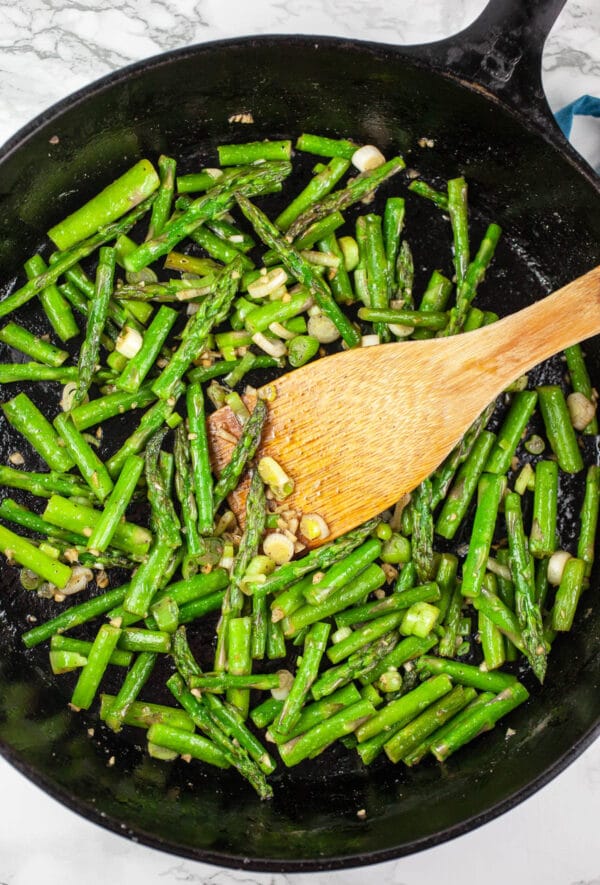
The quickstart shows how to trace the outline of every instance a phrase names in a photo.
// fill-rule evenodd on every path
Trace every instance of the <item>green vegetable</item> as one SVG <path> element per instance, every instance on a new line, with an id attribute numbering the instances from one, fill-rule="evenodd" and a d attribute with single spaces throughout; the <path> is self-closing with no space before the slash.
<path id="1" fill-rule="evenodd" d="M 120 521 L 124 515 L 133 495 L 135 488 L 144 468 L 144 461 L 140 456 L 132 455 L 126 461 L 118 480 L 105 504 L 104 509 L 88 540 L 88 546 L 90 550 L 104 551 L 108 547 Z"/>
<path id="2" fill-rule="evenodd" d="M 62 341 L 66 341 L 78 335 L 79 330 L 69 304 L 55 284 L 51 284 L 39 293 L 39 298 L 47 317 L 55 332 Z M 25 269 L 28 279 L 34 279 L 48 270 L 47 265 L 39 253 L 31 257 L 25 264 Z"/>
<path id="3" fill-rule="evenodd" d="M 71 568 L 49 556 L 26 539 L 21 537 L 3 526 L 0 526 L 0 549 L 7 559 L 31 570 L 60 589 L 64 588 L 71 577 Z"/>
<path id="4" fill-rule="evenodd" d="M 129 726 L 147 728 L 150 756 L 234 768 L 264 800 L 273 794 L 267 778 L 278 767 L 295 765 L 325 751 L 336 740 L 367 764 L 381 754 L 412 767 L 429 754 L 442 760 L 528 698 L 514 674 L 529 665 L 541 681 L 555 633 L 570 630 L 594 563 L 600 495 L 599 467 L 582 468 L 590 448 L 573 428 L 566 404 L 567 385 L 593 402 L 595 391 L 579 345 L 567 349 L 564 383 L 527 390 L 525 377 L 485 409 L 436 472 L 381 516 L 318 548 L 303 549 L 299 514 L 279 492 L 293 490 L 294 478 L 261 454 L 275 385 L 255 394 L 267 381 L 336 349 L 358 346 L 363 335 L 425 339 L 475 329 L 498 319 L 475 300 L 502 233 L 495 223 L 488 224 L 476 252 L 470 241 L 466 179 L 454 176 L 444 190 L 394 177 L 405 165 L 399 156 L 359 174 L 349 167 L 359 146 L 350 140 L 303 134 L 296 147 L 332 159 L 315 167 L 311 181 L 285 187 L 294 198 L 274 222 L 268 194 L 279 192 L 292 169 L 290 139 L 220 146 L 220 168 L 178 177 L 175 157 L 159 156 L 157 171 L 144 160 L 51 231 L 59 248 L 46 265 L 38 254 L 27 262 L 28 279 L 0 303 L 0 317 L 40 295 L 34 334 L 10 321 L 0 331 L 5 358 L 35 361 L 0 365 L 0 381 L 45 384 L 4 399 L 2 416 L 47 463 L 46 473 L 19 469 L 21 452 L 5 447 L 12 466 L 0 466 L 0 485 L 20 490 L 19 502 L 3 497 L 0 518 L 28 538 L 0 525 L 0 547 L 20 570 L 13 585 L 28 595 L 28 609 L 37 617 L 37 592 L 65 608 L 22 635 L 27 649 L 49 640 L 50 667 L 56 675 L 75 671 L 73 706 L 88 710 L 102 687 L 108 665 L 117 693 L 100 697 L 100 716 L 116 733 Z M 407 189 L 426 198 L 419 211 L 450 215 L 447 270 L 453 260 L 453 282 L 437 269 L 423 277 L 422 250 L 411 227 L 414 202 Z M 211 410 L 227 404 L 239 421 L 241 433 L 208 427 Z M 570 550 L 559 587 L 550 591 L 547 564 L 556 549 Z M 232 457 L 219 477 L 211 458 L 219 434 L 232 446 Z M 48 343 L 46 329 L 64 341 L 78 334 L 71 306 L 83 326 L 79 351 Z M 215 659 L 211 672 L 203 672 L 191 652 L 190 646 Z M 177 706 L 155 704 L 164 678 Z M 247 715 L 278 752 L 271 757 L 261 737 L 246 725 Z M 563 533 L 567 490 L 574 531 Z M 129 570 L 130 583 L 118 586 L 116 567 Z M 368 211 L 343 213 L 364 200 Z M 390 404 L 402 421 L 403 403 Z M 582 432 L 594 434 L 594 418 Z"/>
<path id="5" fill-rule="evenodd" d="M 37 336 L 25 328 L 13 322 L 8 322 L 0 331 L 0 341 L 40 362 L 52 367 L 59 367 L 66 361 L 69 355 L 67 351 L 61 349 Z"/>
<path id="6" fill-rule="evenodd" d="M 59 472 L 66 472 L 74 466 L 75 462 L 66 449 L 61 445 L 58 435 L 50 423 L 24 392 L 15 397 L 2 405 L 2 411 L 11 425 L 23 435 L 46 462 L 51 470 Z"/>
<path id="7" fill-rule="evenodd" d="M 583 469 L 583 461 L 564 395 L 560 387 L 553 385 L 538 387 L 539 403 L 549 442 L 562 470 L 569 473 L 576 473 Z"/>
<path id="8" fill-rule="evenodd" d="M 523 639 L 529 661 L 538 679 L 543 682 L 547 664 L 547 651 L 544 637 L 541 612 L 535 589 L 532 557 L 529 551 L 523 527 L 521 501 L 518 494 L 511 492 L 505 497 L 505 513 L 509 546 L 510 568 L 515 587 L 515 603 L 516 613 L 521 627 Z"/>
<path id="9" fill-rule="evenodd" d="M 106 624 L 101 626 L 90 649 L 87 662 L 81 672 L 72 695 L 71 702 L 72 706 L 77 709 L 87 709 L 91 706 L 111 656 L 118 642 L 121 631 L 116 627 Z"/>
<path id="10" fill-rule="evenodd" d="M 496 696 L 475 708 L 471 708 L 471 713 L 460 718 L 452 728 L 452 720 L 443 736 L 432 743 L 431 752 L 439 761 L 443 761 L 460 747 L 494 725 L 498 720 L 517 706 L 526 701 L 529 696 L 527 691 L 521 683 L 516 683 L 501 690 Z"/>
<path id="11" fill-rule="evenodd" d="M 281 734 L 288 734 L 299 721 L 303 705 L 317 676 L 322 658 L 325 651 L 330 631 L 330 625 L 322 621 L 313 625 L 309 630 L 305 638 L 302 658 L 293 683 L 274 726 Z"/>

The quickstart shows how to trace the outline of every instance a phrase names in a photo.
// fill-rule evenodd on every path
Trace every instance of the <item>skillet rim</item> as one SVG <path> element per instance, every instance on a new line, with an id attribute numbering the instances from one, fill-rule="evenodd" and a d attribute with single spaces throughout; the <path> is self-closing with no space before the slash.
<path id="1" fill-rule="evenodd" d="M 466 36 L 479 19 L 475 19 L 466 29 L 448 38 L 428 43 L 399 45 L 327 35 L 305 34 L 271 34 L 251 35 L 201 42 L 155 54 L 117 69 L 68 94 L 38 114 L 18 129 L 0 148 L 0 165 L 22 146 L 35 131 L 59 116 L 62 112 L 75 107 L 106 89 L 128 79 L 133 75 L 208 51 L 226 49 L 236 46 L 264 45 L 289 42 L 298 46 L 309 44 L 330 44 L 343 50 L 345 46 L 383 56 L 388 53 L 450 81 L 500 106 L 528 130 L 541 137 L 564 156 L 600 195 L 600 176 L 574 148 L 555 122 L 554 117 L 544 95 L 543 108 L 552 128 L 543 126 L 485 86 L 444 64 L 441 58 L 434 57 L 457 40 Z M 425 51 L 431 52 L 432 58 L 422 56 Z"/>
<path id="2" fill-rule="evenodd" d="M 387 62 L 395 59 L 444 78 L 500 107 L 530 133 L 541 138 L 565 159 L 600 197 L 600 178 L 583 157 L 577 153 L 558 128 L 544 126 L 479 83 L 447 68 L 434 52 L 467 35 L 474 22 L 464 30 L 447 39 L 430 43 L 401 46 L 345 37 L 305 34 L 274 34 L 252 35 L 202 42 L 166 51 L 132 63 L 101 77 L 60 99 L 17 130 L 0 148 L 0 168 L 16 152 L 25 147 L 28 140 L 41 128 L 104 91 L 145 72 L 208 52 L 226 50 L 239 46 L 256 48 L 285 43 L 301 48 L 311 46 L 346 48 L 377 56 Z M 379 863 L 411 855 L 473 831 L 510 810 L 542 788 L 563 771 L 591 745 L 600 734 L 600 716 L 555 762 L 527 784 L 489 808 L 439 832 L 397 847 L 326 858 L 294 859 L 250 858 L 210 849 L 193 849 L 184 845 L 176 846 L 173 842 L 129 825 L 81 800 L 40 772 L 9 744 L 0 737 L 0 753 L 16 770 L 62 805 L 103 828 L 152 848 L 191 860 L 234 869 L 281 873 L 331 871 Z M 544 99 L 546 117 L 553 124 L 552 112 Z M 433 57 L 423 58 L 424 50 L 432 51 Z"/>

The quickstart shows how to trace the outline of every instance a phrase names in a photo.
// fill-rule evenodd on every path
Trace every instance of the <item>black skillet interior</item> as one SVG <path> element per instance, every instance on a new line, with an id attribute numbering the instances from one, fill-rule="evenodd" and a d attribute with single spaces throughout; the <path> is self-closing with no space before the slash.
<path id="1" fill-rule="evenodd" d="M 570 154 L 483 93 L 466 87 L 417 59 L 417 53 L 326 38 L 261 38 L 201 46 L 156 59 L 105 80 L 49 112 L 9 146 L 1 163 L 0 263 L 2 280 L 11 280 L 29 254 L 40 245 L 45 230 L 139 158 L 166 152 L 181 159 L 182 171 L 214 163 L 215 146 L 224 141 L 296 135 L 303 129 L 378 144 L 388 156 L 401 151 L 410 166 L 434 183 L 463 172 L 469 181 L 475 240 L 488 220 L 497 220 L 507 232 L 489 279 L 482 291 L 482 304 L 502 314 L 512 312 L 600 262 L 600 193 Z M 72 683 L 49 677 L 45 650 L 25 653 L 18 642 L 29 612 L 44 617 L 44 605 L 16 590 L 13 572 L 3 569 L 0 620 L 0 737 L 6 757 L 50 793 L 98 823 L 157 847 L 200 860 L 266 870 L 312 870 L 372 862 L 406 854 L 464 832 L 514 805 L 564 767 L 592 738 L 600 721 L 600 612 L 597 571 L 572 634 L 555 642 L 546 685 L 509 719 L 515 733 L 508 741 L 502 726 L 442 766 L 427 763 L 410 772 L 381 763 L 365 771 L 351 753 L 335 751 L 274 778 L 275 799 L 262 805 L 235 775 L 205 772 L 201 767 L 153 762 L 129 736 L 108 734 L 94 713 L 76 715 L 65 706 Z M 416 255 L 419 285 L 436 264 L 449 270 L 447 224 L 428 206 L 409 196 L 407 233 Z M 600 341 L 586 345 L 594 381 L 600 379 Z M 9 451 L 26 448 L 2 427 L 1 456 L 4 464 Z M 242 127 L 227 123 L 230 114 L 250 110 L 255 123 Z M 573 533 L 572 505 L 562 524 L 567 535 Z M 18 319 L 36 323 L 35 312 L 25 307 Z M 435 140 L 434 149 L 417 147 L 422 135 Z M 553 363 L 552 378 L 561 376 L 561 363 Z M 355 816 L 364 807 L 366 821 Z"/>

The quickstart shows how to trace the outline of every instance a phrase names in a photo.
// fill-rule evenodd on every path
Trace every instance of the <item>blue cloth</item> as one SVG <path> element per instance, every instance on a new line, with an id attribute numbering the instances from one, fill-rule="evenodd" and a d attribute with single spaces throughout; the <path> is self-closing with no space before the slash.
<path id="1" fill-rule="evenodd" d="M 574 115 L 580 115 L 585 116 L 600 117 L 600 98 L 589 95 L 583 95 L 560 110 L 555 115 L 556 121 L 566 138 L 570 137 Z"/>

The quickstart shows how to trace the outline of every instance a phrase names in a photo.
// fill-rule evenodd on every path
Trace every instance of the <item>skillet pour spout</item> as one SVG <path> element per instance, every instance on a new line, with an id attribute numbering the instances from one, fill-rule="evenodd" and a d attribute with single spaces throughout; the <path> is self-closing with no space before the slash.
<path id="1" fill-rule="evenodd" d="M 564 0 L 493 0 L 481 17 L 460 35 L 428 46 L 394 47 L 322 37 L 252 37 L 189 47 L 119 70 L 55 106 L 16 135 L 0 152 L 0 280 L 10 280 L 45 239 L 45 231 L 142 157 L 169 153 L 193 170 L 214 156 L 217 144 L 241 138 L 227 120 L 234 114 L 251 109 L 255 123 L 244 127 L 244 140 L 296 135 L 304 130 L 378 145 L 390 155 L 399 151 L 425 178 L 436 182 L 463 173 L 469 182 L 476 227 L 493 218 L 507 233 L 497 259 L 503 278 L 489 307 L 504 315 L 525 306 L 524 292 L 539 298 L 600 263 L 600 184 L 554 127 L 542 96 L 539 67 L 544 40 Z M 24 651 L 19 638 L 33 603 L 16 588 L 12 571 L 3 567 L 0 606 L 0 741 L 4 755 L 29 778 L 70 807 L 111 830 L 181 856 L 227 866 L 277 872 L 326 870 L 381 861 L 415 852 L 468 831 L 513 807 L 557 774 L 594 739 L 600 726 L 600 601 L 598 569 L 593 573 L 586 603 L 590 615 L 579 620 L 574 636 L 557 641 L 543 691 L 532 688 L 531 699 L 511 717 L 512 741 L 497 729 L 443 766 L 423 765 L 410 772 L 381 763 L 364 770 L 350 754 L 327 754 L 274 777 L 275 799 L 261 803 L 235 775 L 161 764 L 147 758 L 133 739 L 106 731 L 94 716 L 68 710 L 64 689 L 46 676 L 46 650 Z M 428 207 L 414 204 L 415 263 L 433 266 L 440 251 L 438 230 L 429 223 Z M 593 382 L 600 385 L 600 342 L 594 338 L 586 349 Z M 416 145 L 424 135 L 434 140 L 435 150 L 421 151 Z M 16 445 L 7 430 L 2 441 L 5 456 Z M 50 603 L 39 602 L 36 617 L 50 617 Z M 34 311 L 25 320 L 35 329 Z M 366 821 L 355 814 L 365 808 Z"/>

